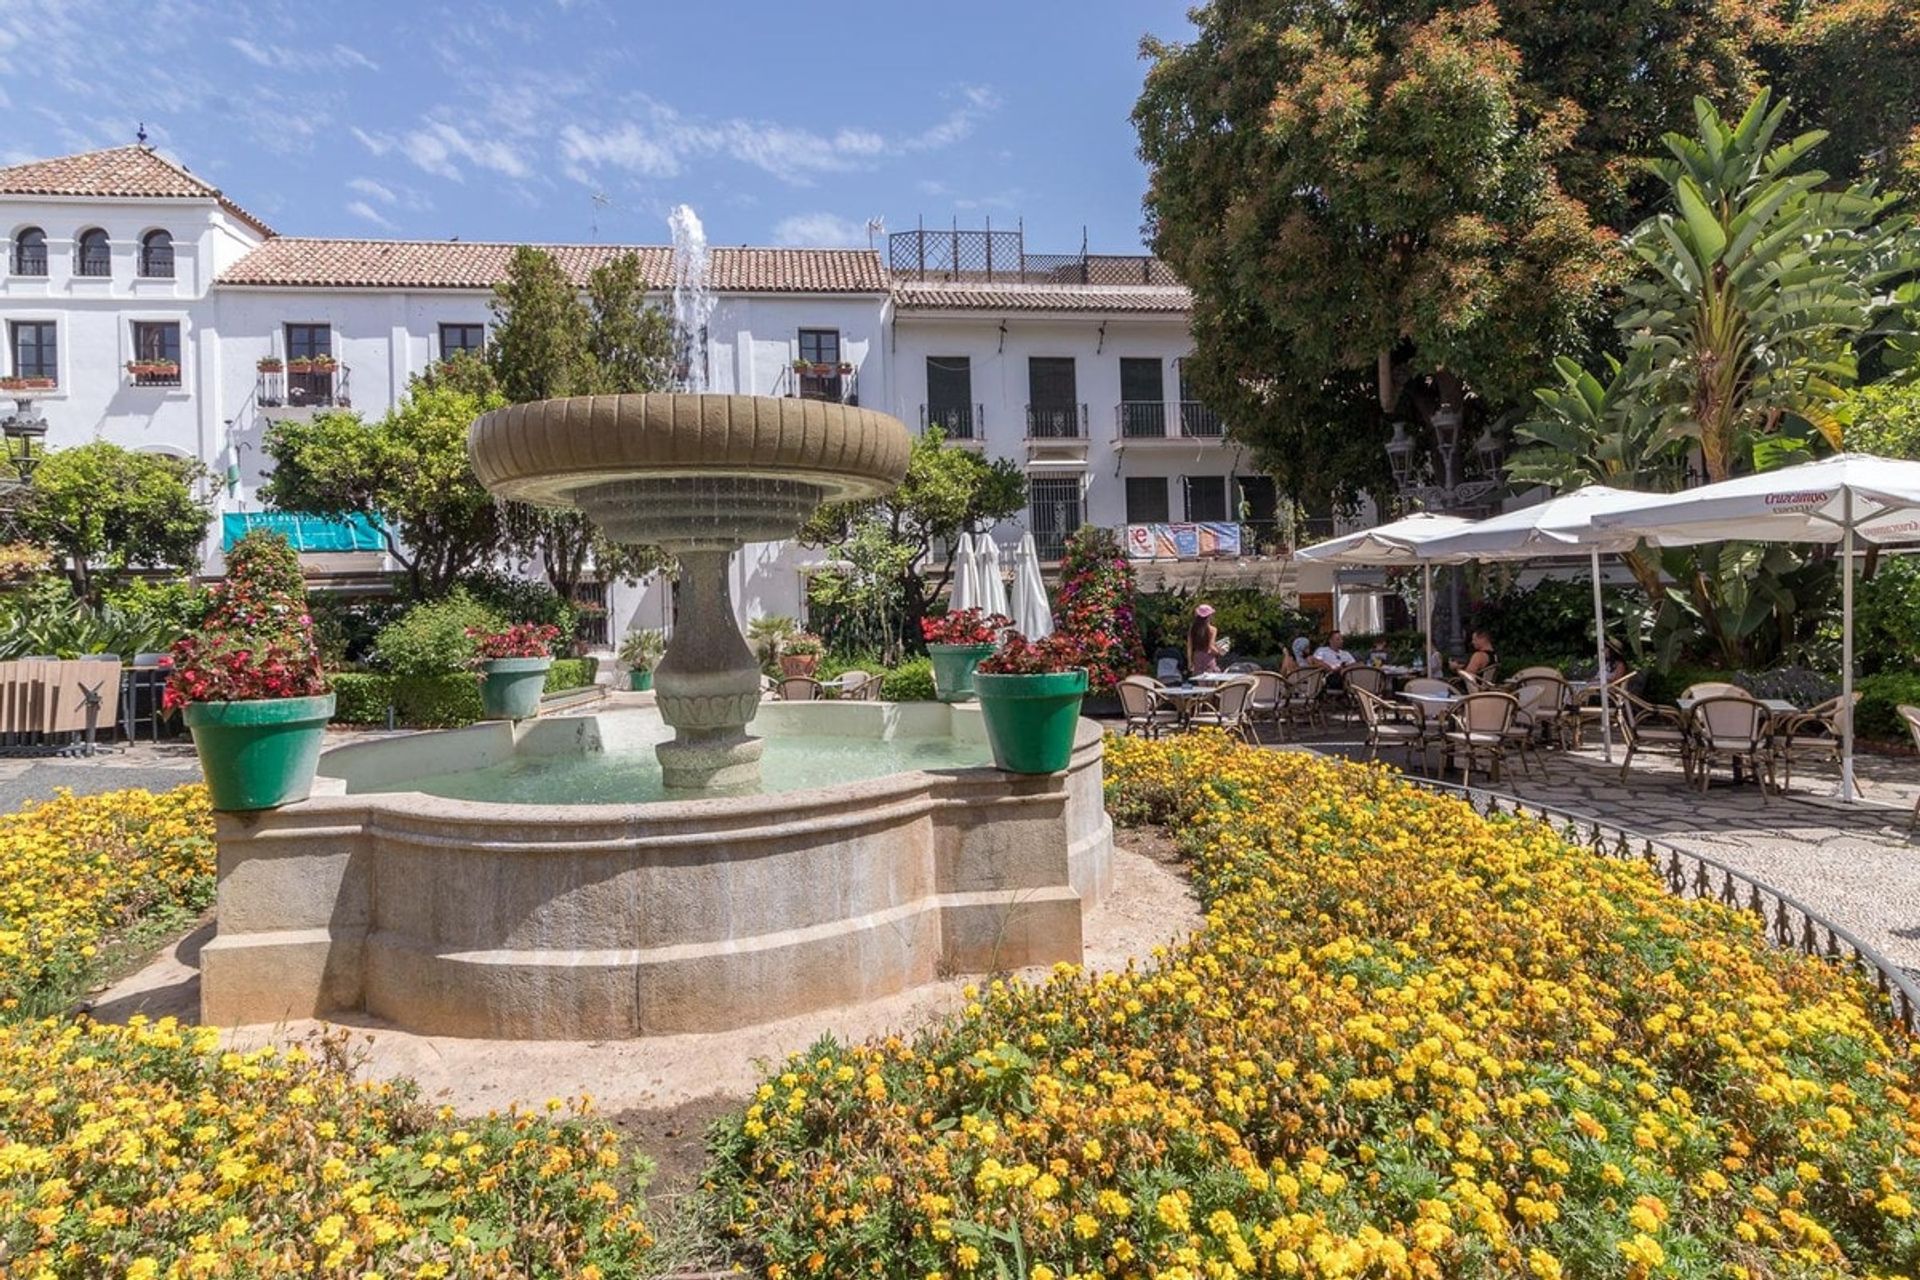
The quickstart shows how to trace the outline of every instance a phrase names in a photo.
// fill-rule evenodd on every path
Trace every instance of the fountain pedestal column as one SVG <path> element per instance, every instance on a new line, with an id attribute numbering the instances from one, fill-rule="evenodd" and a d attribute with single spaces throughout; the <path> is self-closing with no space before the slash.
<path id="1" fill-rule="evenodd" d="M 667 788 L 709 790 L 748 787 L 758 782 L 762 740 L 748 736 L 745 729 L 757 713 L 761 695 L 761 673 L 733 616 L 728 579 L 729 550 L 682 550 L 676 627 L 655 676 L 657 703 L 664 721 L 675 730 L 675 739 L 655 747 Z"/>

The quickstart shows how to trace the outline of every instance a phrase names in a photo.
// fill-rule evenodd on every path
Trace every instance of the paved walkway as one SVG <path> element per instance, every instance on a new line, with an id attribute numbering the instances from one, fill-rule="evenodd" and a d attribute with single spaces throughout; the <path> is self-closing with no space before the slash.
<path id="1" fill-rule="evenodd" d="M 1723 765 L 1706 795 L 1686 785 L 1676 762 L 1666 757 L 1637 756 L 1624 783 L 1618 765 L 1606 765 L 1596 744 L 1579 752 L 1545 752 L 1544 777 L 1512 767 L 1492 789 L 1575 812 L 1715 858 L 1804 901 L 1808 906 L 1862 937 L 1891 960 L 1920 977 L 1920 837 L 1909 838 L 1908 819 L 1920 786 L 1920 759 L 1859 756 L 1855 770 L 1865 783 L 1864 800 L 1851 806 L 1837 801 L 1837 770 L 1796 771 L 1789 795 L 1763 797 L 1758 786 L 1732 784 Z M 1363 730 L 1336 722 L 1329 731 L 1308 736 L 1301 744 L 1333 754 L 1365 757 Z M 1390 765 L 1403 763 L 1399 751 L 1382 755 Z"/>

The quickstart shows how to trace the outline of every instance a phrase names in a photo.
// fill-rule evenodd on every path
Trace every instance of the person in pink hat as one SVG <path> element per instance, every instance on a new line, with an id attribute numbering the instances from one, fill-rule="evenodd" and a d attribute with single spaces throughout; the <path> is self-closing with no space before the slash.
<path id="1" fill-rule="evenodd" d="M 1187 640 L 1187 664 L 1190 677 L 1218 671 L 1221 646 L 1216 628 L 1211 620 L 1215 611 L 1212 605 L 1202 603 L 1196 607 Z"/>

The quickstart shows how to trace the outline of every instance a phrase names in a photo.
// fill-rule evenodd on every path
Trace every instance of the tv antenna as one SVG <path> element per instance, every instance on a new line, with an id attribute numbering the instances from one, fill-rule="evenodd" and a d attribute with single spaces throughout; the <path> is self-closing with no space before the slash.
<path id="1" fill-rule="evenodd" d="M 589 196 L 593 211 L 590 232 L 592 240 L 598 242 L 598 222 L 601 211 L 612 207 L 612 201 L 604 192 L 596 191 Z"/>
<path id="2" fill-rule="evenodd" d="M 883 216 L 876 216 L 868 219 L 866 223 L 866 229 L 869 239 L 870 250 L 876 248 L 878 238 L 885 234 L 885 224 Z"/>

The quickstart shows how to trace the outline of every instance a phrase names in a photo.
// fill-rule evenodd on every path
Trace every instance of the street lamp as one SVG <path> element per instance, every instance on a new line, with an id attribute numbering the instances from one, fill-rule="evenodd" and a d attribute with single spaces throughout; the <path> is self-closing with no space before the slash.
<path id="1" fill-rule="evenodd" d="M 1395 422 L 1393 436 L 1385 446 L 1397 494 L 1406 506 L 1446 514 L 1457 514 L 1482 508 L 1498 487 L 1502 445 L 1489 424 L 1471 447 L 1479 475 L 1471 479 L 1461 477 L 1463 411 L 1449 406 L 1434 412 L 1431 419 L 1439 483 L 1425 483 L 1414 458 L 1420 446 L 1409 436 L 1403 422 Z M 1449 644 L 1457 648 L 1461 641 L 1462 602 L 1459 575 L 1451 575 L 1445 623 Z"/>
<path id="2" fill-rule="evenodd" d="M 46 420 L 33 410 L 31 399 L 16 400 L 16 410 L 0 420 L 0 434 L 4 437 L 5 459 L 13 474 L 11 478 L 0 478 L 0 489 L 22 488 L 27 485 L 43 456 L 43 444 L 48 428 Z"/>

